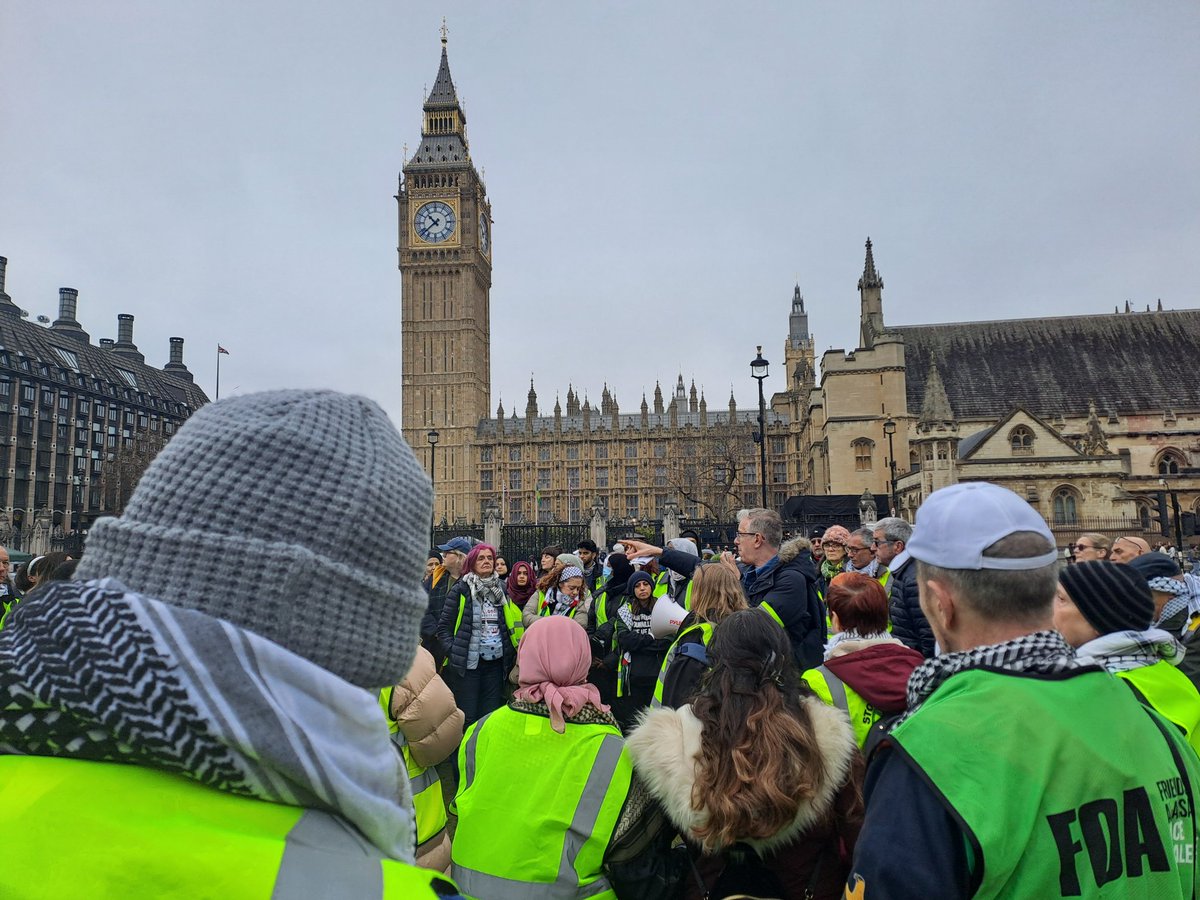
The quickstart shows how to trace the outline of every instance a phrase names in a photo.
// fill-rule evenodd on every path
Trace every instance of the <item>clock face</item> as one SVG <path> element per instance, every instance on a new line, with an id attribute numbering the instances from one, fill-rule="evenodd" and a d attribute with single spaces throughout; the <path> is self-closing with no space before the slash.
<path id="1" fill-rule="evenodd" d="M 480 248 L 485 255 L 490 255 L 490 230 L 486 214 L 481 212 L 479 216 L 479 236 Z"/>
<path id="2" fill-rule="evenodd" d="M 440 201 L 431 201 L 421 206 L 417 211 L 414 222 L 415 229 L 420 238 L 429 243 L 440 243 L 446 241 L 454 232 L 457 224 L 454 210 L 447 204 Z"/>

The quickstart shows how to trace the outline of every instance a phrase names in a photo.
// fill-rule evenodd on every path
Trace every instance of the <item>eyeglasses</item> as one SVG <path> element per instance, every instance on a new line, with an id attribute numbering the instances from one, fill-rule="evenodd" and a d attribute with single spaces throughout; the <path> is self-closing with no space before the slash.
<path id="1" fill-rule="evenodd" d="M 851 546 L 847 546 L 847 551 L 854 553 L 866 551 L 870 551 L 871 547 L 867 546 L 859 547 Z"/>
<path id="2" fill-rule="evenodd" d="M 1068 548 L 1076 552 L 1079 552 L 1087 550 L 1096 549 L 1094 546 L 1081 544 L 1077 543 L 1077 544 L 1072 545 Z"/>
<path id="3" fill-rule="evenodd" d="M 735 533 L 739 537 L 749 537 L 759 535 L 762 533 L 754 532 L 747 532 L 739 531 Z"/>
<path id="4" fill-rule="evenodd" d="M 874 546 L 882 545 L 892 543 L 896 543 L 897 541 L 890 540 L 884 539 L 873 539 L 871 543 Z"/>

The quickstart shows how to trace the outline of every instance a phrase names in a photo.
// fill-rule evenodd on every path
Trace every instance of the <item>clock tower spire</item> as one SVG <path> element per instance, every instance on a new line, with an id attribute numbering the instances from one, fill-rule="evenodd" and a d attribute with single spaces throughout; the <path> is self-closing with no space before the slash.
<path id="1" fill-rule="evenodd" d="M 469 461 L 477 425 L 490 414 L 490 345 L 491 211 L 484 184 L 471 159 L 466 132 L 466 118 L 449 69 L 446 28 L 442 26 L 440 62 L 434 84 L 424 104 L 421 140 L 412 156 L 404 160 L 397 195 L 402 331 L 401 432 L 428 467 L 431 454 L 422 454 L 428 430 L 436 428 L 440 435 L 434 480 L 436 486 L 435 519 L 476 518 L 474 470 Z"/>

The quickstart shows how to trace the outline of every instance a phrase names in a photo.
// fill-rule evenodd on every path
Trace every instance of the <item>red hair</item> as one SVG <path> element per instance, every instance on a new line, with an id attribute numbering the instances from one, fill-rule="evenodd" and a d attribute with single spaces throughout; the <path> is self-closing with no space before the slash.
<path id="1" fill-rule="evenodd" d="M 856 632 L 862 635 L 875 634 L 886 631 L 889 619 L 888 610 L 888 597 L 883 587 L 874 579 L 860 573 L 841 573 L 832 580 L 825 594 L 825 599 L 830 612 L 837 615 L 842 630 Z"/>

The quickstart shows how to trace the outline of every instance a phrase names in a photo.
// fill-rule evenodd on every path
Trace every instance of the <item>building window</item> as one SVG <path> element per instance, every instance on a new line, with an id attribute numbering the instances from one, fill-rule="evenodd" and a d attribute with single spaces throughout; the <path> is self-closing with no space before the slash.
<path id="1" fill-rule="evenodd" d="M 549 461 L 551 457 L 551 451 L 549 447 L 538 447 L 538 461 Z"/>
<path id="2" fill-rule="evenodd" d="M 656 442 L 653 447 L 653 455 L 657 458 L 666 458 L 666 446 L 665 442 Z"/>
<path id="3" fill-rule="evenodd" d="M 609 487 L 609 470 L 607 466 L 603 467 L 597 467 L 595 472 L 596 488 L 605 488 Z"/>
<path id="4" fill-rule="evenodd" d="M 519 470 L 509 470 L 509 489 L 511 490 L 518 491 L 522 489 L 522 472 Z"/>
<path id="5" fill-rule="evenodd" d="M 567 484 L 570 489 L 578 489 L 580 486 L 580 471 L 578 467 L 572 467 L 567 469 Z"/>
<path id="6" fill-rule="evenodd" d="M 742 481 L 747 484 L 755 484 L 757 479 L 756 470 L 756 464 L 752 463 L 747 463 L 743 466 Z"/>
<path id="7" fill-rule="evenodd" d="M 787 462 L 772 462 L 772 483 L 778 484 L 787 482 Z"/>
<path id="8" fill-rule="evenodd" d="M 520 461 L 522 457 L 521 447 L 509 447 L 509 461 Z"/>
<path id="9" fill-rule="evenodd" d="M 571 523 L 581 518 L 581 502 L 578 494 L 573 494 L 568 497 L 568 518 Z"/>
<path id="10" fill-rule="evenodd" d="M 1053 509 L 1054 523 L 1060 525 L 1075 524 L 1078 520 L 1078 507 L 1077 496 L 1073 488 L 1063 487 L 1056 490 L 1053 495 Z"/>
<path id="11" fill-rule="evenodd" d="M 489 491 L 493 490 L 493 471 L 489 469 L 480 471 L 480 489 L 483 491 Z"/>
<path id="12" fill-rule="evenodd" d="M 637 443 L 630 442 L 625 444 L 624 449 L 624 456 L 628 459 L 635 459 L 638 455 Z"/>
<path id="13" fill-rule="evenodd" d="M 1009 435 L 1009 439 L 1013 455 L 1033 455 L 1034 434 L 1028 427 L 1021 425 L 1013 429 Z"/>
<path id="14" fill-rule="evenodd" d="M 573 444 L 568 446 L 566 455 L 568 460 L 577 460 L 579 457 L 579 448 L 577 444 Z"/>
<path id="15" fill-rule="evenodd" d="M 625 466 L 625 485 L 628 487 L 638 487 L 638 471 L 636 466 Z"/>
<path id="16" fill-rule="evenodd" d="M 784 437 L 771 437 L 771 454 L 781 455 L 786 452 L 786 445 Z"/>
<path id="17" fill-rule="evenodd" d="M 852 447 L 855 459 L 855 471 L 872 471 L 872 465 L 873 442 L 866 438 L 860 438 L 852 443 Z"/>
<path id="18" fill-rule="evenodd" d="M 608 459 L 608 448 L 607 444 L 602 443 L 595 445 L 594 451 L 595 459 Z"/>
<path id="19" fill-rule="evenodd" d="M 541 490 L 549 488 L 551 483 L 551 470 L 548 468 L 539 468 L 537 472 L 537 489 Z"/>
<path id="20" fill-rule="evenodd" d="M 1167 449 L 1162 452 L 1158 458 L 1155 466 L 1156 470 L 1159 475 L 1177 475 L 1185 467 L 1186 463 L 1181 453 L 1173 449 Z"/>
<path id="21" fill-rule="evenodd" d="M 487 447 L 482 447 L 480 453 L 480 461 L 488 463 L 493 462 L 493 448 L 489 446 Z"/>
<path id="22" fill-rule="evenodd" d="M 667 468 L 665 465 L 655 466 L 654 473 L 654 486 L 666 486 L 668 483 L 667 472 Z"/>
<path id="23" fill-rule="evenodd" d="M 508 517 L 510 522 L 521 522 L 524 518 L 522 502 L 519 498 L 510 498 L 509 503 Z"/>
<path id="24" fill-rule="evenodd" d="M 667 495 L 663 494 L 656 494 L 654 499 L 655 505 L 655 518 L 662 518 L 664 514 L 667 501 Z"/>
<path id="25" fill-rule="evenodd" d="M 626 516 L 633 519 L 639 515 L 639 507 L 638 496 L 635 494 L 629 494 L 626 499 Z"/>

